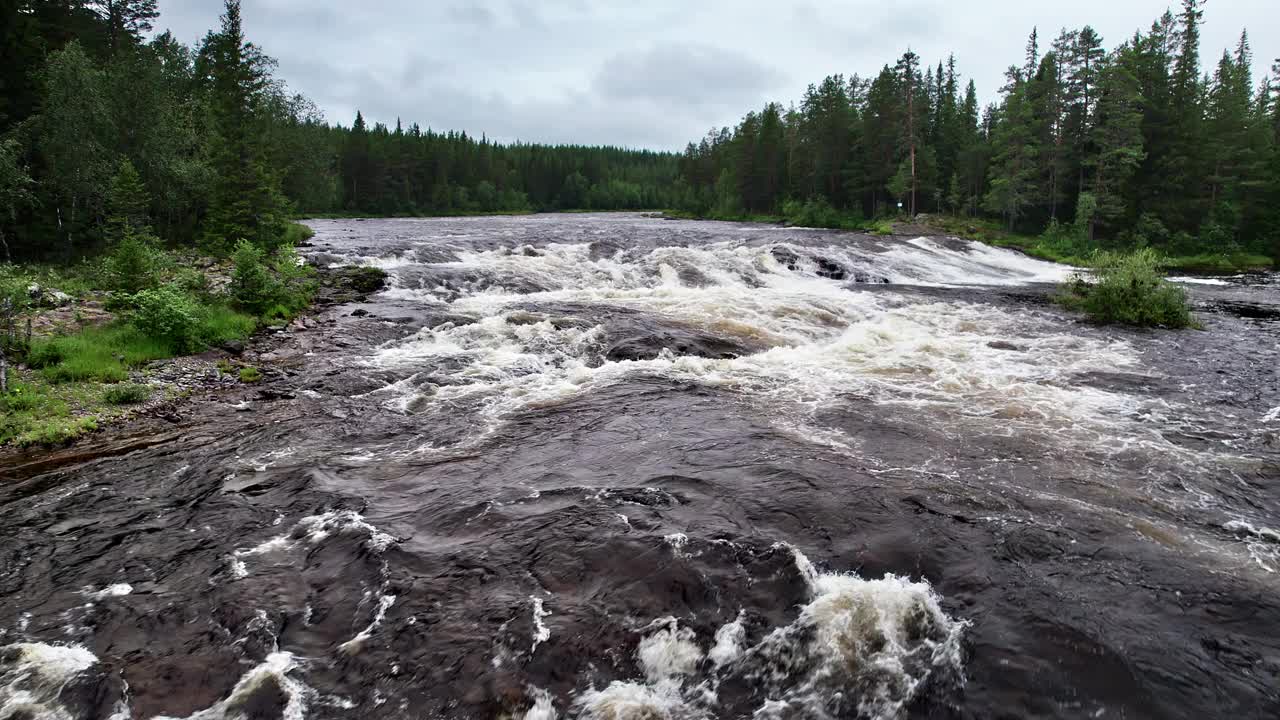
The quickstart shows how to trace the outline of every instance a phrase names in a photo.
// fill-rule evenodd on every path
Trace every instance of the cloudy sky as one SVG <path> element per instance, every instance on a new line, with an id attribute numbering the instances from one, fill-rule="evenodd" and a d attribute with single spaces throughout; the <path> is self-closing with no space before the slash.
<path id="1" fill-rule="evenodd" d="M 1110 47 L 1149 23 L 1177 0 L 1073 0 L 1057 3 L 1002 0 L 979 2 L 944 0 L 765 2 L 758 0 L 647 0 L 638 3 L 577 0 L 242 0 L 247 36 L 280 61 L 280 73 L 294 89 L 314 99 L 330 121 L 349 125 L 358 107 L 369 118 L 393 124 L 398 116 L 437 129 L 460 129 L 506 141 L 570 142 L 676 150 L 714 126 L 733 124 L 743 113 L 770 100 L 797 101 L 806 86 L 831 73 L 871 75 L 910 47 L 933 64 L 954 51 L 961 73 L 976 80 L 983 101 L 994 100 L 1005 67 L 1022 59 L 1027 34 L 1038 25 L 1045 47 L 1060 28 L 1093 24 Z M 1205 60 L 1215 62 L 1224 47 L 1234 47 L 1242 27 L 1250 26 L 1257 79 L 1278 55 L 1274 0 L 1213 0 L 1206 5 Z M 160 24 L 191 43 L 217 24 L 221 3 L 216 0 L 160 0 Z"/>

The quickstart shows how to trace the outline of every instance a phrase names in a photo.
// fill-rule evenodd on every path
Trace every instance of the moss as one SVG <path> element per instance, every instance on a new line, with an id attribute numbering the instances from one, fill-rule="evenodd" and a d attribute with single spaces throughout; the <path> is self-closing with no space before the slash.
<path id="1" fill-rule="evenodd" d="M 262 378 L 261 372 L 255 367 L 242 367 L 239 372 L 239 378 L 241 382 L 250 384 L 259 382 Z"/>

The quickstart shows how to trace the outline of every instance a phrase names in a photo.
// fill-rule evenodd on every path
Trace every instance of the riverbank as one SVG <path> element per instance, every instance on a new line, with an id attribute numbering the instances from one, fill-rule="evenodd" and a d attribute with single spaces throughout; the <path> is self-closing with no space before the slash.
<path id="1" fill-rule="evenodd" d="M 269 358 L 275 342 L 303 328 L 319 307 L 360 299 L 382 287 L 382 272 L 371 268 L 299 268 L 291 250 L 286 253 L 284 276 L 259 266 L 264 281 L 277 287 L 267 308 L 249 308 L 235 298 L 237 266 L 226 259 L 173 254 L 163 260 L 172 267 L 200 278 L 181 287 L 167 274 L 159 288 L 123 299 L 98 266 L 84 265 L 66 270 L 9 266 L 0 281 L 11 301 L 15 295 L 25 303 L 14 317 L 15 334 L 6 338 L 9 360 L 6 391 L 0 395 L 0 448 L 52 447 L 140 417 L 173 418 L 183 401 L 193 396 L 258 383 L 275 373 Z M 141 297 L 164 300 L 150 314 L 132 300 Z M 177 343 L 165 333 L 185 333 Z M 305 242 L 308 233 L 290 232 Z"/>
<path id="2" fill-rule="evenodd" d="M 858 216 L 840 213 L 829 209 L 798 206 L 793 214 L 771 215 L 754 214 L 734 215 L 719 214 L 699 215 L 682 211 L 663 211 L 664 216 L 672 219 L 741 222 L 862 232 L 873 235 L 953 236 L 994 246 L 1013 249 L 1035 258 L 1085 268 L 1092 264 L 1092 251 L 1083 252 L 1059 244 L 1044 236 L 1031 236 L 1010 232 L 989 220 L 938 215 L 920 216 L 912 220 L 897 219 L 865 220 Z M 1160 263 L 1167 273 L 1210 276 L 1268 272 L 1275 268 L 1275 261 L 1268 256 L 1240 251 L 1217 253 L 1210 252 L 1180 255 L 1165 255 Z"/>

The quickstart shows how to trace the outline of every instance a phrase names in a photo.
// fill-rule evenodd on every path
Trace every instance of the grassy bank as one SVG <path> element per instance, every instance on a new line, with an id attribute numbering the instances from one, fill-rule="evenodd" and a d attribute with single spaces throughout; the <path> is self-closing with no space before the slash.
<path id="1" fill-rule="evenodd" d="M 295 224 L 287 232 L 289 243 L 269 253 L 242 241 L 231 259 L 201 258 L 164 251 L 144 236 L 128 235 L 103 257 L 71 268 L 12 265 L 0 266 L 0 296 L 9 298 L 14 308 L 12 319 L 0 318 L 0 346 L 11 364 L 7 374 L 8 391 L 0 395 L 0 444 L 61 444 L 129 412 L 129 407 L 160 398 L 168 391 L 149 382 L 145 366 L 153 361 L 191 355 L 245 341 L 262 326 L 286 322 L 307 307 L 315 291 L 314 271 L 300 264 L 291 244 L 311 237 L 311 229 Z"/>
<path id="2" fill-rule="evenodd" d="M 1041 259 L 1083 267 L 1094 265 L 1094 249 L 1086 248 L 1062 235 L 1047 232 L 1040 236 L 1029 236 L 1008 232 L 995 222 L 980 219 L 945 216 L 930 216 L 927 223 L 945 234 L 979 241 L 996 246 L 1012 248 Z M 1268 271 L 1274 268 L 1273 258 L 1253 253 L 1234 251 L 1230 252 L 1184 255 L 1162 256 L 1158 265 L 1167 272 L 1192 274 L 1221 275 Z"/>

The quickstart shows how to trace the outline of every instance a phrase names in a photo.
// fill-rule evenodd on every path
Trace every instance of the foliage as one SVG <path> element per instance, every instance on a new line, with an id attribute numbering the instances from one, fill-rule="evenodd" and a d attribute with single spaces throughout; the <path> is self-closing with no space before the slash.
<path id="1" fill-rule="evenodd" d="M 1093 279 L 1078 275 L 1068 284 L 1062 297 L 1064 304 L 1084 311 L 1093 321 L 1105 324 L 1122 324 L 1143 327 L 1185 328 L 1195 324 L 1184 291 L 1162 277 L 1160 256 L 1148 247 L 1131 253 L 1099 252 L 1093 260 Z"/>
<path id="2" fill-rule="evenodd" d="M 725 217 L 777 212 L 790 216 L 816 197 L 840 213 L 884 218 L 902 200 L 909 216 L 917 212 L 962 214 L 974 220 L 1000 219 L 1006 236 L 1042 236 L 1022 243 L 1037 256 L 1079 261 L 1096 249 L 1154 247 L 1170 255 L 1280 253 L 1280 107 L 1280 88 L 1271 81 L 1255 84 L 1247 35 L 1206 75 L 1199 66 L 1203 2 L 1184 0 L 1182 13 L 1162 15 L 1148 30 L 1131 34 L 1109 50 L 1093 27 L 1063 30 L 1044 54 L 1034 31 L 1023 58 L 1006 72 L 999 102 L 981 113 L 974 82 L 962 83 L 953 58 L 924 69 L 910 50 L 872 76 L 830 76 L 809 87 L 798 107 L 783 113 L 775 102 L 745 115 L 735 127 L 717 128 L 686 147 L 672 191 L 675 209 L 694 216 Z"/>
<path id="3" fill-rule="evenodd" d="M 268 309 L 276 303 L 282 292 L 280 281 L 273 276 L 266 263 L 266 253 L 262 248 L 245 239 L 241 239 L 236 245 L 232 258 L 234 264 L 229 291 L 234 303 L 242 309 L 257 315 L 264 315 Z"/>
<path id="4" fill-rule="evenodd" d="M 157 287 L 160 283 L 163 274 L 169 265 L 167 257 L 160 248 L 158 238 L 144 230 L 136 229 L 128 222 L 123 222 L 121 229 L 122 235 L 111 249 L 104 262 L 103 267 L 108 288 L 129 295 Z"/>
<path id="5" fill-rule="evenodd" d="M 106 403 L 112 405 L 134 405 L 144 403 L 150 396 L 151 390 L 148 386 L 140 384 L 119 384 L 110 386 L 106 389 L 103 398 Z"/>
<path id="6" fill-rule="evenodd" d="M 124 159 L 120 163 L 107 196 L 106 203 L 107 218 L 106 233 L 110 239 L 117 240 L 125 236 L 132 230 L 141 233 L 150 234 L 149 208 L 151 200 L 139 174 L 131 161 Z"/>
<path id="7" fill-rule="evenodd" d="M 249 384 L 259 382 L 262 378 L 261 372 L 256 368 L 251 366 L 247 366 L 239 369 L 239 378 L 241 382 Z"/>
<path id="8" fill-rule="evenodd" d="M 783 214 L 789 224 L 802 227 L 841 229 L 860 229 L 864 224 L 860 217 L 834 209 L 824 197 L 819 196 L 801 203 L 794 200 L 789 200 L 783 203 Z"/>
<path id="9" fill-rule="evenodd" d="M 199 347 L 200 341 L 198 336 L 200 311 L 191 297 L 176 286 L 164 285 L 154 289 L 144 290 L 136 294 L 133 299 L 132 323 L 148 337 L 165 343 L 176 352 L 181 353 L 193 351 Z"/>

